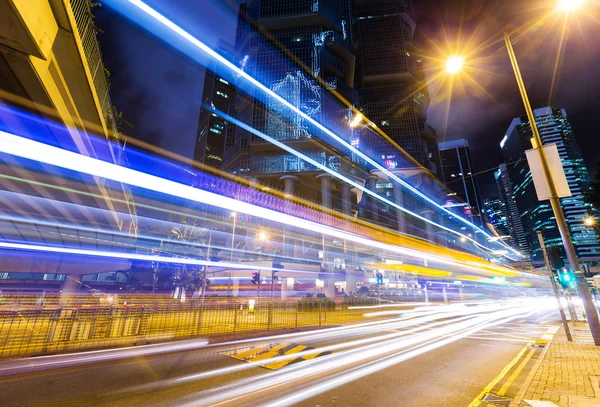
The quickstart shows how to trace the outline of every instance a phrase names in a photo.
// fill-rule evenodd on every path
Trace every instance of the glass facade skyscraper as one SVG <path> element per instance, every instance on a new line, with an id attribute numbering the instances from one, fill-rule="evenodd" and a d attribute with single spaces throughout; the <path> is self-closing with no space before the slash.
<path id="1" fill-rule="evenodd" d="M 466 139 L 459 139 L 439 144 L 441 163 L 441 170 L 445 185 L 456 194 L 459 199 L 457 201 L 465 203 L 465 216 L 470 218 L 472 222 L 475 222 L 482 225 L 481 220 L 483 209 L 481 197 L 477 180 L 474 175 L 473 164 L 470 148 Z"/>
<path id="2" fill-rule="evenodd" d="M 355 10 L 355 27 L 357 50 L 356 88 L 359 89 L 361 110 L 385 133 L 420 164 L 436 175 L 441 179 L 441 167 L 435 130 L 426 123 L 429 99 L 420 52 L 414 42 L 415 23 L 412 2 L 408 0 L 357 0 Z M 416 166 L 389 144 L 380 144 L 378 139 L 372 137 L 369 141 L 374 155 L 382 158 L 387 167 L 403 168 Z"/>
<path id="3" fill-rule="evenodd" d="M 506 217 L 509 233 L 511 236 L 513 241 L 524 254 L 530 252 L 519 210 L 515 198 L 513 190 L 513 185 L 506 164 L 500 164 L 499 168 L 494 174 L 500 202 L 501 201 L 506 211 Z"/>
<path id="4" fill-rule="evenodd" d="M 600 256 L 600 245 L 594 229 L 585 225 L 583 220 L 592 212 L 592 207 L 584 200 L 584 194 L 591 189 L 591 180 L 564 109 L 557 109 L 549 107 L 533 110 L 543 144 L 556 144 L 572 195 L 573 196 L 560 199 L 578 257 L 582 260 Z M 507 164 L 508 174 L 513 185 L 514 198 L 522 221 L 528 246 L 531 250 L 532 260 L 543 260 L 536 233 L 541 230 L 547 245 L 562 247 L 562 242 L 549 201 L 538 201 L 529 166 L 525 157 L 525 150 L 532 148 L 530 140 L 532 136 L 530 124 L 525 116 L 513 120 L 501 145 Z"/>
<path id="5" fill-rule="evenodd" d="M 501 236 L 510 236 L 510 231 L 508 222 L 507 209 L 505 204 L 498 196 L 493 198 L 487 199 L 484 202 L 484 214 L 486 221 L 490 223 L 494 228 L 497 233 Z"/>
<path id="6" fill-rule="evenodd" d="M 228 122 L 210 111 L 210 106 L 224 112 L 230 113 L 235 106 L 237 91 L 234 85 L 227 80 L 220 76 L 217 69 L 213 67 L 206 70 L 203 89 L 202 100 L 194 154 L 193 158 L 195 162 L 199 162 L 214 168 L 222 169 L 225 140 L 228 129 Z M 229 59 L 233 58 L 233 46 L 224 42 L 220 42 L 218 52 Z"/>

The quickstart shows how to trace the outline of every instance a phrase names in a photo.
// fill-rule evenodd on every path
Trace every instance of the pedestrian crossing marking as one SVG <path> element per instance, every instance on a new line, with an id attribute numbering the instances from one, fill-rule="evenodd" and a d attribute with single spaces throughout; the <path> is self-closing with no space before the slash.
<path id="1" fill-rule="evenodd" d="M 328 351 L 319 351 L 311 347 L 290 343 L 272 343 L 274 344 L 262 345 L 253 347 L 236 349 L 229 351 L 221 352 L 222 355 L 226 356 L 272 370 L 276 370 L 289 365 L 313 359 L 330 354 L 332 353 Z M 290 357 L 282 360 L 271 361 L 274 357 L 290 356 Z M 295 357 L 291 356 L 301 352 L 303 356 Z"/>

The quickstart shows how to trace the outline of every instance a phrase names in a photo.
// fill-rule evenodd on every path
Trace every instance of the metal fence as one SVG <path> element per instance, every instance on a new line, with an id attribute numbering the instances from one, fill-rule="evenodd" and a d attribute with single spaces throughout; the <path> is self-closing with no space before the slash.
<path id="1" fill-rule="evenodd" d="M 305 298 L 286 301 L 266 299 L 256 301 L 248 300 L 208 299 L 204 301 L 199 299 L 179 300 L 162 296 L 120 296 L 109 301 L 106 297 L 75 296 L 67 298 L 56 296 L 15 296 L 0 296 L 0 358 L 69 352 L 78 350 L 122 346 L 195 337 L 212 337 L 281 329 L 295 329 L 348 323 L 362 320 L 366 309 L 355 306 L 379 304 L 379 300 L 371 298 L 348 298 L 335 301 L 324 298 Z"/>

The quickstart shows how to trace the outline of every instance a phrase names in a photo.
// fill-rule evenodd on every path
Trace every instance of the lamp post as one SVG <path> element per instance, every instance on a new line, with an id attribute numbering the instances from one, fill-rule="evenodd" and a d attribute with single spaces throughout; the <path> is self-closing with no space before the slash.
<path id="1" fill-rule="evenodd" d="M 505 32 L 504 37 L 505 43 L 520 92 L 533 135 L 532 141 L 533 147 L 538 152 L 544 175 L 550 194 L 550 202 L 569 262 L 571 268 L 575 275 L 577 289 L 582 301 L 592 336 L 596 346 L 600 346 L 600 322 L 583 272 L 580 267 L 570 233 L 551 173 L 548 161 L 529 100 L 509 34 Z M 565 12 L 572 12 L 583 5 L 584 0 L 559 0 L 557 10 Z M 451 57 L 446 64 L 446 71 L 453 75 L 460 71 L 464 63 L 464 58 L 458 57 Z"/>
<path id="2" fill-rule="evenodd" d="M 537 151 L 539 155 L 547 185 L 550 193 L 550 202 L 568 259 L 571 268 L 575 275 L 576 285 L 583 304 L 590 329 L 596 346 L 600 346 L 600 323 L 584 274 L 580 268 L 575 249 L 573 244 L 568 226 L 556 189 L 547 157 L 543 148 L 543 144 L 529 100 L 509 34 L 505 33 L 504 38 L 507 49 L 523 102 L 533 135 L 533 146 Z"/>
<path id="3" fill-rule="evenodd" d="M 237 217 L 237 213 L 235 212 L 231 212 L 231 217 L 233 218 L 232 233 L 231 249 L 229 263 L 230 261 L 230 266 L 228 276 L 228 283 L 227 296 L 230 296 L 232 277 L 232 268 L 231 264 L 233 260 L 233 256 L 235 239 L 236 227 Z"/>

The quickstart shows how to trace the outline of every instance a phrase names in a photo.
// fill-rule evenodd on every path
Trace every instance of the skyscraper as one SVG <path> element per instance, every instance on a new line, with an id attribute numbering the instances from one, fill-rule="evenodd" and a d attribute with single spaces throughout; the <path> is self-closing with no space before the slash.
<path id="1" fill-rule="evenodd" d="M 510 236 L 512 240 L 512 237 L 510 234 L 510 230 L 508 221 L 507 210 L 505 203 L 498 197 L 487 199 L 484 202 L 484 214 L 487 222 L 489 222 L 500 236 Z"/>
<path id="2" fill-rule="evenodd" d="M 384 132 L 420 164 L 441 178 L 439 156 L 435 130 L 426 123 L 429 98 L 419 49 L 414 42 L 414 34 L 416 26 L 411 0 L 355 0 L 355 27 L 357 50 L 357 59 L 355 87 L 359 90 L 361 110 Z M 377 140 L 371 140 L 373 156 L 382 157 L 386 162 L 401 168 L 415 166 L 390 145 L 376 144 Z"/>
<path id="3" fill-rule="evenodd" d="M 456 193 L 458 198 L 466 204 L 466 216 L 470 217 L 472 221 L 481 224 L 481 216 L 483 212 L 483 207 L 477 181 L 474 175 L 473 164 L 470 148 L 466 139 L 460 139 L 439 144 L 443 181 L 449 189 Z"/>
<path id="4" fill-rule="evenodd" d="M 218 71 L 214 66 L 208 68 L 206 71 L 203 89 L 202 104 L 200 112 L 196 143 L 193 157 L 194 161 L 199 162 L 218 169 L 222 169 L 223 163 L 223 156 L 228 125 L 228 122 L 221 117 L 211 112 L 210 106 L 224 112 L 231 114 L 235 106 L 237 91 L 234 85 L 219 75 Z M 218 52 L 230 60 L 233 60 L 233 46 L 222 41 L 219 44 Z"/>
<path id="5" fill-rule="evenodd" d="M 519 210 L 514 195 L 513 186 L 506 164 L 500 164 L 499 168 L 494 174 L 496 180 L 496 184 L 499 196 L 499 200 L 503 203 L 507 216 L 507 220 L 509 231 L 513 241 L 523 253 L 530 253 L 530 248 L 525 233 Z"/>
<path id="6" fill-rule="evenodd" d="M 578 257 L 583 260 L 600 255 L 600 245 L 593 229 L 584 224 L 585 217 L 589 215 L 592 208 L 584 199 L 584 193 L 590 190 L 591 184 L 588 172 L 564 109 L 556 109 L 551 106 L 533 110 L 544 145 L 556 143 L 572 196 L 560 199 Z M 562 247 L 562 242 L 549 201 L 538 201 L 529 166 L 525 157 L 525 151 L 532 148 L 530 140 L 532 136 L 530 125 L 525 115 L 512 121 L 501 143 L 501 147 L 506 160 L 510 164 L 506 165 L 508 175 L 513 186 L 514 199 L 522 221 L 527 244 L 531 251 L 532 259 L 539 260 L 543 259 L 537 238 L 536 231 L 541 230 L 547 245 Z"/>
<path id="7" fill-rule="evenodd" d="M 354 144 L 358 133 L 350 126 L 353 116 L 352 106 L 358 102 L 358 94 L 353 88 L 355 63 L 351 14 L 352 3 L 348 0 L 287 1 L 271 0 L 251 0 L 240 6 L 235 50 L 237 62 L 243 69 L 268 87 L 273 92 L 316 121 L 322 123 L 346 141 Z M 227 133 L 225 145 L 225 170 L 283 189 L 286 193 L 307 199 L 348 214 L 357 203 L 360 195 L 349 185 L 339 182 L 313 164 L 296 156 L 242 128 Z M 242 122 L 286 145 L 291 146 L 322 165 L 364 182 L 371 169 L 364 161 L 352 156 L 322 131 L 273 97 L 258 98 L 254 95 L 238 94 L 234 117 Z"/>

